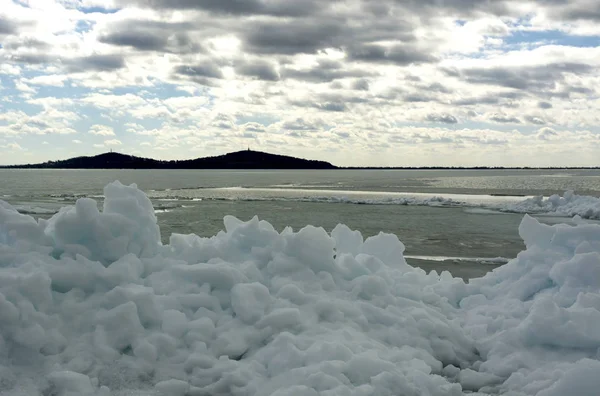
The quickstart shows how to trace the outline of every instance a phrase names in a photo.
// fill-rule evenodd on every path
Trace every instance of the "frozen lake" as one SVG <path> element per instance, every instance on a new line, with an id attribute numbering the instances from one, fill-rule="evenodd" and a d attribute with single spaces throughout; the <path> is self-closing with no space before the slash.
<path id="1" fill-rule="evenodd" d="M 325 228 L 329 232 L 340 222 L 369 236 L 384 232 L 396 234 L 405 245 L 407 260 L 412 264 L 428 269 L 449 270 L 456 276 L 467 278 L 480 276 L 502 263 L 497 258 L 511 259 L 524 247 L 516 229 L 523 215 L 507 209 L 530 196 L 560 194 L 567 190 L 575 190 L 578 194 L 600 196 L 600 170 L 336 170 L 330 171 L 242 170 L 0 170 L 0 198 L 16 206 L 23 212 L 47 219 L 62 206 L 74 203 L 76 198 L 86 196 L 102 201 L 102 189 L 109 182 L 118 180 L 125 184 L 136 183 L 152 200 L 157 214 L 163 242 L 167 242 L 172 233 L 194 233 L 200 236 L 210 237 L 223 229 L 223 217 L 230 214 L 246 221 L 255 216 L 268 221 L 280 231 L 287 226 L 297 230 L 308 224 Z M 570 218 L 549 213 L 540 213 L 542 222 L 568 222 Z"/>

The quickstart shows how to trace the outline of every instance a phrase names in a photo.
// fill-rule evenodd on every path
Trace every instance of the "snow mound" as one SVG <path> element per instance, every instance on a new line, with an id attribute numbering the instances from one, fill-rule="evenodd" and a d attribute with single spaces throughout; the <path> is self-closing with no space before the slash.
<path id="1" fill-rule="evenodd" d="M 360 233 L 340 224 L 330 233 L 310 225 L 296 232 L 289 228 L 279 233 L 268 223 L 255 218 L 245 223 L 228 215 L 224 220 L 225 230 L 210 238 L 173 234 L 168 245 L 162 245 L 152 203 L 135 185 L 125 186 L 117 182 L 106 185 L 103 211 L 90 199 L 84 197 L 47 220 L 35 220 L 0 200 L 0 395 L 94 395 L 127 394 L 186 395 L 423 395 L 456 396 L 468 393 L 555 396 L 566 394 L 596 395 L 600 380 L 600 225 L 544 226 L 526 215 L 519 230 L 528 248 L 505 266 L 467 284 L 445 272 L 428 274 L 405 263 L 403 245 L 395 235 L 383 234 L 364 240 Z"/>
<path id="2" fill-rule="evenodd" d="M 600 198 L 591 196 L 576 195 L 573 191 L 565 191 L 562 197 L 557 194 L 552 195 L 546 199 L 542 196 L 538 196 L 526 199 L 516 204 L 510 205 L 502 209 L 504 211 L 519 213 L 549 213 L 564 216 L 572 217 L 577 215 L 583 218 L 600 220 Z"/>

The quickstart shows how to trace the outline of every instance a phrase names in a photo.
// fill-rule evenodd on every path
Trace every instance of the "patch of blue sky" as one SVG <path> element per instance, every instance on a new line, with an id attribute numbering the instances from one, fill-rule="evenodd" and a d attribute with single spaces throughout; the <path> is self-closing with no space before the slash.
<path id="1" fill-rule="evenodd" d="M 596 47 L 600 46 L 600 36 L 589 36 L 571 35 L 559 30 L 534 31 L 532 30 L 514 30 L 511 35 L 504 38 L 504 44 L 511 46 L 519 46 L 530 43 L 537 43 L 540 45 L 550 45 L 548 44 L 578 47 Z"/>
<path id="2" fill-rule="evenodd" d="M 82 7 L 78 7 L 78 10 L 84 13 L 88 14 L 92 13 L 111 14 L 117 13 L 120 9 L 118 8 L 108 8 L 100 6 L 80 6 Z"/>
<path id="3" fill-rule="evenodd" d="M 13 0 L 11 1 L 15 4 L 17 4 L 25 8 L 31 8 L 27 0 Z"/>
<path id="4" fill-rule="evenodd" d="M 210 88 L 202 86 L 195 86 L 195 91 L 193 94 L 187 91 L 182 90 L 177 88 L 180 85 L 158 82 L 154 87 L 160 97 L 182 97 L 187 96 L 204 97 L 202 96 L 208 97 L 211 102 L 216 96 L 210 94 Z M 182 85 L 186 85 L 184 82 Z"/>
<path id="5" fill-rule="evenodd" d="M 86 87 L 74 86 L 67 82 L 64 86 L 54 86 L 36 85 L 32 85 L 37 91 L 36 97 L 40 98 L 45 97 L 68 98 L 76 100 L 78 98 L 84 97 L 92 92 L 92 90 Z"/>
<path id="6" fill-rule="evenodd" d="M 78 33 L 83 33 L 88 32 L 92 30 L 95 24 L 95 22 L 86 20 L 78 20 L 77 22 L 74 30 Z"/>
<path id="7" fill-rule="evenodd" d="M 133 94 L 138 96 L 164 99 L 176 97 L 206 97 L 209 99 L 205 107 L 211 107 L 216 96 L 210 94 L 209 88 L 197 87 L 197 90 L 193 94 L 189 92 L 177 88 L 178 86 L 174 84 L 164 83 L 156 81 L 156 84 L 152 86 L 135 86 L 115 87 L 111 89 L 112 94 L 117 95 Z"/>
<path id="8" fill-rule="evenodd" d="M 13 89 L 9 89 L 2 92 L 2 95 L 4 99 L 2 102 L 2 107 L 1 107 L 3 111 L 21 111 L 29 115 L 33 115 L 39 113 L 42 107 L 25 102 L 28 100 L 18 96 L 22 94 L 22 92 Z"/>
<path id="9" fill-rule="evenodd" d="M 237 125 L 242 125 L 247 123 L 252 122 L 258 123 L 264 126 L 267 126 L 272 124 L 280 120 L 280 119 L 275 117 L 264 115 L 258 115 L 254 116 L 245 116 L 239 117 L 235 120 Z"/>

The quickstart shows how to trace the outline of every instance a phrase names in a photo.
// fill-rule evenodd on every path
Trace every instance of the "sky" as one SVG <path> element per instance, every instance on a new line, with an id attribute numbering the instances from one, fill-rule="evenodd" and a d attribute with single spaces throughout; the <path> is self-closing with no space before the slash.
<path id="1" fill-rule="evenodd" d="M 113 151 L 161 159 L 183 159 L 214 155 L 246 149 L 324 160 L 343 166 L 600 166 L 600 12 L 596 0 L 71 0 L 0 0 L 0 164 L 34 163 Z"/>

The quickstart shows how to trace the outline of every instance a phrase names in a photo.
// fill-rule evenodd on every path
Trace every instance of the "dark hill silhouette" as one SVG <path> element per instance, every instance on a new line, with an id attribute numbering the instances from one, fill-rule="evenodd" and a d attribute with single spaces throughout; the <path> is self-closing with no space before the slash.
<path id="1" fill-rule="evenodd" d="M 336 169 L 334 165 L 324 161 L 308 160 L 294 157 L 249 150 L 244 150 L 223 155 L 186 160 L 180 160 L 164 161 L 112 152 L 105 153 L 94 156 L 84 156 L 58 161 L 53 161 L 37 164 L 7 166 L 3 168 L 39 168 L 62 169 Z"/>

